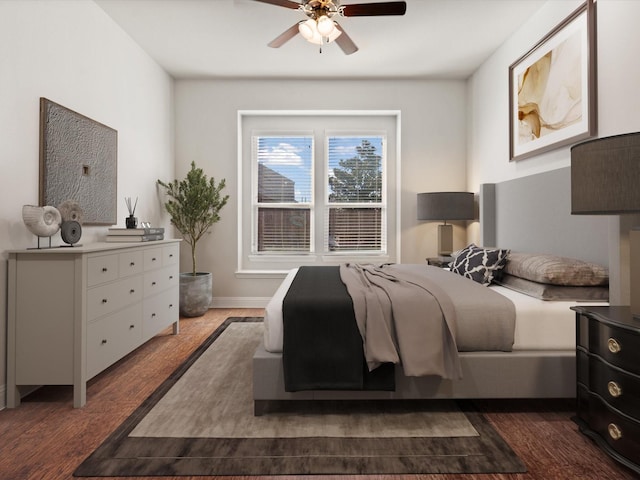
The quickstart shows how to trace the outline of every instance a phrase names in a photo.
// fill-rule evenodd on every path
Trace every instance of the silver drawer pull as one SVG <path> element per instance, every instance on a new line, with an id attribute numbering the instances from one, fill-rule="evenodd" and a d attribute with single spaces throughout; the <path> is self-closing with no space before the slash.
<path id="1" fill-rule="evenodd" d="M 152 261 L 156 261 L 156 258 L 154 257 L 153 256 Z"/>
<path id="2" fill-rule="evenodd" d="M 170 280 L 173 279 L 173 275 L 170 275 L 169 278 Z"/>
<path id="3" fill-rule="evenodd" d="M 607 385 L 609 394 L 613 397 L 619 397 L 623 394 L 622 388 L 618 383 L 614 381 L 610 381 Z"/>
<path id="4" fill-rule="evenodd" d="M 107 340 L 105 339 L 104 338 L 101 342 L 102 345 L 107 344 Z"/>
<path id="5" fill-rule="evenodd" d="M 135 328 L 135 325 L 129 325 L 131 326 L 128 328 L 133 329 Z"/>
<path id="6" fill-rule="evenodd" d="M 172 258 L 173 256 L 173 254 L 169 254 L 169 258 Z"/>
<path id="7" fill-rule="evenodd" d="M 130 262 L 130 266 L 132 267 L 135 266 L 135 262 Z"/>
<path id="8" fill-rule="evenodd" d="M 102 272 L 106 272 L 109 270 L 105 267 L 103 267 L 102 270 Z"/>
<path id="9" fill-rule="evenodd" d="M 130 290 L 130 294 L 132 294 L 136 292 L 134 291 L 136 290 L 132 289 Z"/>
<path id="10" fill-rule="evenodd" d="M 169 304 L 169 308 L 173 308 L 173 304 Z"/>
<path id="11" fill-rule="evenodd" d="M 156 283 L 154 280 L 152 283 L 152 286 L 155 286 L 156 284 Z"/>
<path id="12" fill-rule="evenodd" d="M 102 299 L 102 304 L 105 304 L 109 301 L 107 299 Z"/>
<path id="13" fill-rule="evenodd" d="M 151 316 L 153 319 L 156 315 L 156 313 L 152 313 Z"/>
<path id="14" fill-rule="evenodd" d="M 608 426 L 608 432 L 611 438 L 615 440 L 619 440 L 623 436 L 622 431 L 615 423 L 610 423 Z"/>
<path id="15" fill-rule="evenodd" d="M 610 352 L 615 354 L 620 352 L 621 350 L 621 346 L 619 342 L 614 338 L 609 338 L 607 344 Z"/>

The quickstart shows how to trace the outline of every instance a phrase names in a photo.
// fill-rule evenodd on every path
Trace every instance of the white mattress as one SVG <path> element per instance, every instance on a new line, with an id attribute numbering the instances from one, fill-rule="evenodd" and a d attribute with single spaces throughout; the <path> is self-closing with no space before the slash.
<path id="1" fill-rule="evenodd" d="M 569 307 L 586 303 L 571 301 L 544 301 L 520 293 L 501 286 L 491 286 L 490 288 L 510 299 L 516 307 L 516 319 L 515 334 L 513 350 L 575 350 L 575 312 L 571 311 Z M 265 310 L 264 330 L 264 343 L 267 351 L 275 353 L 282 353 L 283 339 L 282 301 L 298 269 L 293 269 L 287 275 L 269 302 Z"/>

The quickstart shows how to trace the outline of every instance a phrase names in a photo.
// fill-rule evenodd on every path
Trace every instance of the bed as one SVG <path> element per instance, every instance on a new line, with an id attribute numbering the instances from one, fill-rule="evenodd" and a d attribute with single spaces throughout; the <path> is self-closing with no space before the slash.
<path id="1" fill-rule="evenodd" d="M 283 364 L 282 303 L 299 271 L 289 272 L 268 305 L 265 314 L 265 342 L 258 347 L 253 358 L 253 392 L 256 415 L 263 413 L 267 401 L 276 400 L 374 399 L 475 398 L 575 398 L 575 317 L 570 307 L 580 303 L 605 302 L 607 297 L 600 292 L 606 291 L 606 269 L 593 273 L 593 267 L 607 264 L 608 252 L 606 235 L 607 229 L 591 222 L 599 219 L 582 217 L 577 225 L 568 212 L 569 169 L 560 170 L 493 185 L 483 185 L 480 201 L 481 215 L 481 240 L 491 245 L 499 245 L 514 258 L 513 265 L 508 259 L 502 262 L 500 274 L 502 285 L 493 282 L 483 288 L 507 299 L 514 305 L 515 317 L 510 348 L 480 349 L 456 352 L 462 376 L 450 378 L 440 375 L 406 376 L 401 365 L 393 365 L 394 389 L 302 389 L 295 391 L 285 387 L 285 373 Z M 597 276 L 584 290 L 597 290 L 581 298 L 573 284 L 548 286 L 547 279 L 538 279 L 541 255 L 548 265 L 559 259 L 569 259 L 591 269 L 588 275 Z M 550 244 L 543 228 L 549 223 L 549 212 L 565 217 L 558 223 L 567 233 L 556 232 L 555 241 Z M 521 204 L 523 209 L 532 208 L 540 211 L 539 218 L 544 218 L 544 227 L 535 225 L 536 213 L 527 213 L 529 233 L 522 233 L 522 216 L 516 208 Z M 523 269 L 532 264 L 538 269 L 522 283 Z M 534 192 L 537 201 L 532 203 L 526 192 Z M 505 221 L 512 221 L 513 229 L 505 229 Z M 531 286 L 539 291 L 521 293 Z M 567 271 L 564 265 L 554 271 Z M 437 272 L 441 274 L 455 275 L 455 272 Z M 566 205 L 566 213 L 558 205 Z M 419 268 L 438 269 L 424 265 Z M 514 231 L 517 238 L 510 238 Z"/>

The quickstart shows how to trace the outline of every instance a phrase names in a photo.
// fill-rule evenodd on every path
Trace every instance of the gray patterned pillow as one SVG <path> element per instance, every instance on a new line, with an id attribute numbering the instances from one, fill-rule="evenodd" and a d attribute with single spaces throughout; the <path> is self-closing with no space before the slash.
<path id="1" fill-rule="evenodd" d="M 608 285 L 608 270 L 604 267 L 592 263 L 570 258 L 547 254 L 531 254 L 511 252 L 508 258 L 504 269 L 505 273 L 518 277 L 541 283 L 557 285 L 574 286 L 591 286 Z"/>
<path id="2" fill-rule="evenodd" d="M 509 250 L 484 248 L 479 247 L 474 244 L 471 244 L 458 252 L 451 263 L 450 270 L 453 272 L 471 279 L 483 285 L 490 285 L 504 266 Z"/>

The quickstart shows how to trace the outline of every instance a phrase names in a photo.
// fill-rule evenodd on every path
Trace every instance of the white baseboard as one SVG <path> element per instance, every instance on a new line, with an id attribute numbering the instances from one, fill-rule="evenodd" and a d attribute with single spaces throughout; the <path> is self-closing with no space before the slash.
<path id="1" fill-rule="evenodd" d="M 2 410 L 6 408 L 6 384 L 2 384 L 4 385 L 0 385 L 0 410 Z"/>
<path id="2" fill-rule="evenodd" d="M 215 297 L 212 301 L 211 308 L 265 308 L 271 297 Z"/>

